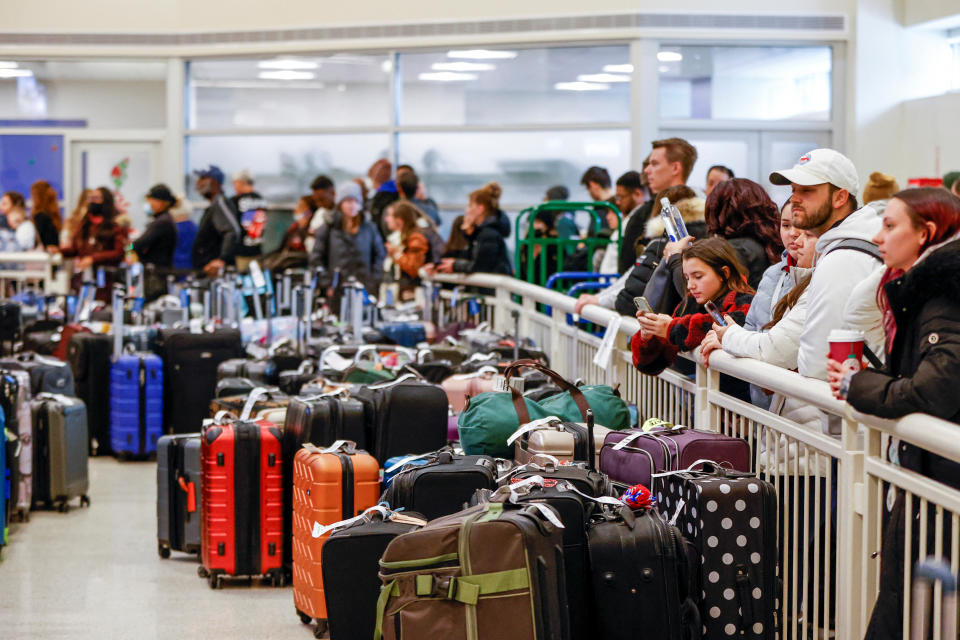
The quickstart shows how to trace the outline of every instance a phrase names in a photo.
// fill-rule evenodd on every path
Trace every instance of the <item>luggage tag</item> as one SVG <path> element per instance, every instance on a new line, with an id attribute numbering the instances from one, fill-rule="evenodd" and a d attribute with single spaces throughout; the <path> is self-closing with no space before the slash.
<path id="1" fill-rule="evenodd" d="M 252 411 L 258 400 L 262 397 L 268 395 L 271 390 L 277 388 L 273 387 L 257 387 L 251 391 L 244 405 L 240 416 L 240 420 L 243 421 L 249 420 Z"/>
<path id="2" fill-rule="evenodd" d="M 312 538 L 319 538 L 328 533 L 332 532 L 336 529 L 348 526 L 365 518 L 367 514 L 374 512 L 379 512 L 384 520 L 386 520 L 390 511 L 384 504 L 379 504 L 365 510 L 356 516 L 327 525 L 322 525 L 315 520 L 312 531 Z"/>
<path id="3" fill-rule="evenodd" d="M 532 421 L 522 426 L 511 435 L 506 441 L 507 445 L 511 445 L 518 439 L 525 434 L 538 429 L 562 422 L 557 416 L 550 416 Z"/>
<path id="4" fill-rule="evenodd" d="M 557 491 L 569 491 L 585 499 L 602 505 L 615 506 L 620 507 L 624 504 L 621 500 L 607 496 L 593 497 L 580 491 L 571 483 L 565 480 L 557 483 Z"/>
<path id="5" fill-rule="evenodd" d="M 97 268 L 96 273 L 96 284 L 97 288 L 104 288 L 106 285 L 105 272 L 103 268 Z"/>
<path id="6" fill-rule="evenodd" d="M 386 474 L 392 472 L 395 470 L 401 468 L 408 463 L 417 460 L 426 459 L 430 456 L 429 452 L 428 454 L 406 456 L 400 460 L 384 470 Z"/>
<path id="7" fill-rule="evenodd" d="M 480 311 L 480 307 L 479 303 L 476 298 L 470 298 L 468 301 L 468 315 L 473 316 L 479 315 Z"/>
<path id="8" fill-rule="evenodd" d="M 494 376 L 494 391 L 501 392 L 510 392 L 511 388 L 517 390 L 520 394 L 524 393 L 525 380 L 523 378 L 519 377 L 512 378 L 508 381 L 504 375 L 498 373 L 498 374 Z"/>
<path id="9" fill-rule="evenodd" d="M 593 364 L 603 369 L 608 369 L 611 363 L 615 341 L 619 331 L 622 321 L 621 316 L 615 316 L 606 329 L 600 346 L 593 359 Z"/>

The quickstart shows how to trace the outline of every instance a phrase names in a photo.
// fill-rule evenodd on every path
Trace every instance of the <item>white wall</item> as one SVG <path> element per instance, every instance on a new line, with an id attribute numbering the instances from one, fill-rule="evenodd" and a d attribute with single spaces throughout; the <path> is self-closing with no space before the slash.
<path id="1" fill-rule="evenodd" d="M 928 98 L 909 101 L 902 105 L 902 134 L 901 161 L 909 177 L 932 177 L 941 176 L 946 172 L 960 170 L 960 127 L 957 122 L 960 115 L 960 93 L 954 93 Z M 937 160 L 939 154 L 939 167 Z"/>
<path id="2" fill-rule="evenodd" d="M 47 111 L 46 115 L 24 115 L 18 110 L 17 95 L 17 85 L 15 80 L 0 80 L 0 118 L 11 119 L 86 119 L 90 128 L 105 129 L 123 129 L 162 128 L 165 124 L 165 86 L 163 82 L 105 81 L 75 80 L 58 79 L 54 82 L 44 83 L 46 89 Z"/>

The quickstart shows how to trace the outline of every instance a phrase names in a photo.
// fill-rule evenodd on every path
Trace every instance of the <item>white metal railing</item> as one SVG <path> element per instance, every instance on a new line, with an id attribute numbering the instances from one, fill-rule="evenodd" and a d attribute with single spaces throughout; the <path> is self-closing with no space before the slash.
<path id="1" fill-rule="evenodd" d="M 54 288 L 54 267 L 63 263 L 60 254 L 52 254 L 42 251 L 30 251 L 28 252 L 0 252 L 0 292 L 7 293 L 10 283 L 15 283 L 20 286 L 33 285 L 41 287 L 44 291 L 51 292 Z"/>
<path id="2" fill-rule="evenodd" d="M 656 377 L 640 374 L 633 366 L 628 340 L 640 328 L 636 320 L 590 304 L 582 311 L 582 318 L 605 328 L 620 319 L 610 364 L 602 367 L 592 362 L 602 339 L 567 324 L 567 315 L 573 312 L 575 299 L 504 275 L 476 274 L 468 276 L 436 276 L 437 281 L 493 290 L 484 297 L 478 317 L 504 333 L 514 333 L 513 311 L 519 312 L 519 336 L 532 338 L 550 356 L 552 368 L 568 378 L 581 378 L 587 383 L 619 383 L 624 399 L 637 405 L 641 418 L 653 417 L 745 438 L 751 444 L 753 470 L 775 486 L 779 498 L 778 535 L 780 547 L 779 576 L 782 583 L 778 621 L 780 639 L 819 638 L 862 638 L 880 588 L 880 552 L 884 525 L 889 513 L 888 491 L 906 504 L 905 531 L 896 533 L 903 548 L 902 584 L 883 586 L 903 593 L 903 638 L 908 637 L 911 571 L 914 562 L 931 555 L 945 558 L 956 574 L 960 566 L 960 491 L 890 463 L 885 452 L 892 437 L 960 462 L 960 426 L 926 415 L 912 414 L 894 422 L 858 413 L 831 395 L 828 384 L 756 360 L 736 358 L 722 352 L 711 353 L 709 369 L 694 354 L 683 354 L 696 369 L 695 380 L 669 369 Z M 720 391 L 722 373 L 781 395 L 795 406 L 816 409 L 840 428 L 838 433 L 827 435 L 818 424 L 802 424 L 752 405 Z M 468 319 L 461 309 L 451 307 L 451 295 L 441 296 L 444 319 Z M 934 589 L 934 620 L 939 620 L 942 600 L 939 584 Z"/>

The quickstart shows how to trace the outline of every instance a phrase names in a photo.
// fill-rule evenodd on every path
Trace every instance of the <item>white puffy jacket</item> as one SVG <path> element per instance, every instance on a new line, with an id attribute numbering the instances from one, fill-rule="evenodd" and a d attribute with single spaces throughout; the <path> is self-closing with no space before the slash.
<path id="1" fill-rule="evenodd" d="M 804 376 L 826 380 L 826 356 L 828 352 L 828 336 L 831 330 L 842 328 L 844 308 L 855 286 L 869 276 L 880 264 L 877 259 L 863 252 L 850 249 L 829 250 L 838 242 L 848 239 L 855 239 L 871 241 L 880 229 L 882 219 L 870 205 L 866 205 L 820 236 L 816 246 L 815 271 L 807 292 L 808 298 L 805 327 L 801 336 L 798 357 L 798 370 Z"/>
<path id="2" fill-rule="evenodd" d="M 880 282 L 886 270 L 885 265 L 880 265 L 865 279 L 856 284 L 844 308 L 843 317 L 843 329 L 862 331 L 865 337 L 865 343 L 881 361 L 885 360 L 886 350 L 882 311 L 877 304 L 877 295 Z"/>

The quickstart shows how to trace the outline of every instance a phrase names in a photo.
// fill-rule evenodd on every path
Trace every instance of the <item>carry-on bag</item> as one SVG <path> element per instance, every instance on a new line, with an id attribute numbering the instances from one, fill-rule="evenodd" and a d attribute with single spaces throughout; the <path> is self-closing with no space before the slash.
<path id="1" fill-rule="evenodd" d="M 235 422 L 211 423 L 203 433 L 201 444 L 203 462 L 202 483 L 202 535 L 200 576 L 208 579 L 211 588 L 220 588 L 223 579 L 230 576 L 265 576 L 275 587 L 284 583 L 282 563 L 282 465 L 281 432 L 277 426 L 266 421 L 252 422 L 245 413 Z"/>
<path id="2" fill-rule="evenodd" d="M 243 355 L 239 331 L 232 329 L 218 329 L 213 332 L 193 333 L 185 329 L 162 329 L 158 335 L 158 353 L 164 362 L 164 433 L 187 433 L 199 431 L 203 420 L 208 416 L 210 400 L 215 396 L 217 366 L 224 360 Z"/>
<path id="3" fill-rule="evenodd" d="M 123 457 L 141 457 L 150 455 L 156 451 L 157 442 L 163 433 L 163 364 L 159 357 L 150 353 L 121 354 L 110 368 L 110 446 L 115 455 Z"/>
<path id="4" fill-rule="evenodd" d="M 587 462 L 589 429 L 586 423 L 562 421 L 554 415 L 549 417 L 523 425 L 507 439 L 507 443 L 515 446 L 514 460 L 518 464 L 524 464 L 531 461 L 539 454 L 547 454 L 561 461 L 574 461 Z M 593 426 L 594 451 L 600 452 L 606 435 L 611 431 L 604 426 Z M 599 461 L 595 452 L 595 458 L 591 462 L 594 467 Z"/>
<path id="5" fill-rule="evenodd" d="M 111 393 L 105 393 L 105 383 L 110 377 L 113 341 L 109 335 L 79 332 L 71 336 L 67 349 L 67 359 L 74 377 L 77 396 L 86 403 L 91 455 L 105 455 L 111 452 L 110 431 Z"/>
<path id="6" fill-rule="evenodd" d="M 214 398 L 210 403 L 209 414 L 211 418 L 221 411 L 226 411 L 240 416 L 249 403 L 251 416 L 261 416 L 264 411 L 276 409 L 285 409 L 289 406 L 290 398 L 276 387 L 265 387 L 261 386 L 241 395 Z M 277 425 L 282 426 L 285 420 L 281 420 Z"/>
<path id="7" fill-rule="evenodd" d="M 188 553 L 197 553 L 201 551 L 202 495 L 202 453 L 201 434 L 169 435 L 161 437 L 157 443 L 157 477 L 158 553 L 163 558 L 168 558 L 172 550 Z"/>
<path id="8" fill-rule="evenodd" d="M 348 521 L 333 529 L 322 548 L 322 566 L 328 624 L 331 638 L 339 640 L 370 640 L 374 633 L 377 603 L 380 592 L 379 561 L 390 541 L 398 536 L 416 530 L 428 522 L 418 514 L 410 512 L 393 512 L 381 507 L 372 507 L 359 518 Z"/>
<path id="9" fill-rule="evenodd" d="M 394 538 L 388 545 L 380 564 L 380 575 L 383 587 L 378 601 L 374 640 L 410 638 L 474 638 L 478 640 L 564 640 L 570 637 L 564 574 L 562 523 L 551 507 L 537 503 L 518 505 L 509 501 L 510 489 L 505 487 L 494 494 L 488 502 L 430 522 L 424 527 Z"/>
<path id="10" fill-rule="evenodd" d="M 254 389 L 261 385 L 255 381 L 248 378 L 232 377 L 227 378 L 223 378 L 217 381 L 215 392 L 215 398 L 222 398 L 247 395 Z"/>
<path id="11" fill-rule="evenodd" d="M 74 377 L 70 368 L 64 361 L 30 352 L 24 352 L 11 357 L 0 360 L 0 368 L 25 370 L 30 374 L 31 382 L 31 393 L 35 395 L 42 393 L 50 393 L 71 396 L 75 395 Z"/>
<path id="12" fill-rule="evenodd" d="M 733 636 L 755 640 L 774 640 L 777 636 L 776 616 L 778 595 L 777 572 L 778 547 L 777 530 L 777 497 L 773 485 L 751 474 L 727 470 L 717 465 L 707 465 L 708 471 L 688 471 L 669 473 L 655 478 L 653 493 L 657 499 L 657 508 L 669 521 L 674 522 L 696 551 L 699 561 L 694 567 L 694 594 L 703 596 L 699 601 L 707 638 Z"/>
<path id="13" fill-rule="evenodd" d="M 426 464 L 408 466 L 394 476 L 390 485 L 384 492 L 381 500 L 393 509 L 403 509 L 420 513 L 429 520 L 454 513 L 462 508 L 478 489 L 494 489 L 497 485 L 497 464 L 492 458 L 485 456 L 466 456 L 443 450 L 434 455 Z"/>
<path id="14" fill-rule="evenodd" d="M 705 431 L 682 427 L 659 427 L 653 430 L 633 429 L 612 432 L 607 435 L 600 450 L 599 469 L 616 481 L 631 485 L 636 484 L 652 487 L 652 475 L 657 473 L 684 470 L 699 461 L 713 461 L 732 470 L 750 472 L 751 454 L 749 444 L 746 440 L 710 431 Z"/>
<path id="15" fill-rule="evenodd" d="M 32 501 L 33 479 L 33 422 L 31 408 L 30 376 L 27 372 L 20 370 L 0 370 L 0 399 L 5 417 L 6 429 L 18 437 L 19 445 L 19 465 L 17 473 L 16 501 L 12 508 L 13 519 L 23 522 L 28 521 Z"/>
<path id="16" fill-rule="evenodd" d="M 33 508 L 54 506 L 63 513 L 69 510 L 69 501 L 79 496 L 81 506 L 89 505 L 90 501 L 87 493 L 89 487 L 88 470 L 88 442 L 86 410 L 82 401 L 76 398 L 42 392 L 31 401 L 33 428 L 33 483 L 32 500 Z"/>
<path id="17" fill-rule="evenodd" d="M 379 496 L 379 466 L 376 460 L 364 451 L 356 449 L 355 443 L 340 440 L 323 449 L 305 443 L 293 458 L 293 533 L 292 542 L 294 603 L 301 620 L 314 619 L 318 621 L 318 630 L 324 627 L 327 615 L 322 565 L 322 549 L 328 536 L 323 527 L 354 517 L 376 504 Z"/>
<path id="18" fill-rule="evenodd" d="M 463 411 L 468 399 L 485 392 L 494 391 L 495 377 L 499 371 L 493 367 L 483 367 L 477 371 L 472 373 L 456 374 L 444 379 L 441 385 L 446 394 L 452 411 L 457 414 Z"/>
<path id="19" fill-rule="evenodd" d="M 406 374 L 394 381 L 372 385 L 351 387 L 350 395 L 364 402 L 369 438 L 368 446 L 378 461 L 385 461 L 391 457 L 414 451 L 434 451 L 446 445 L 448 408 L 446 395 L 438 385 L 431 384 L 417 378 L 412 374 Z"/>

